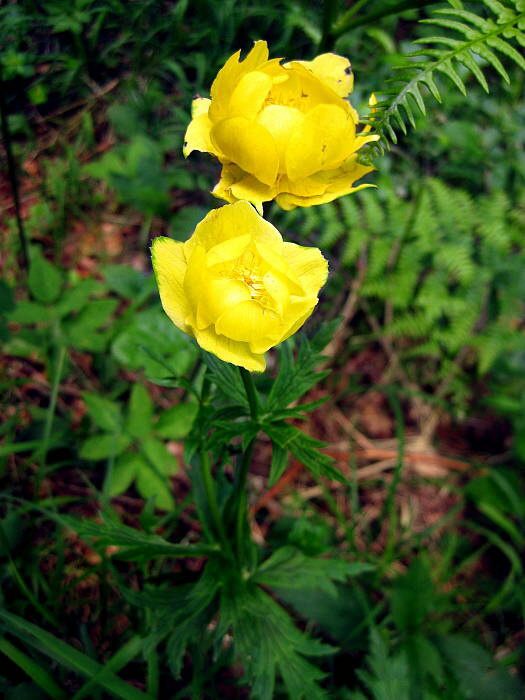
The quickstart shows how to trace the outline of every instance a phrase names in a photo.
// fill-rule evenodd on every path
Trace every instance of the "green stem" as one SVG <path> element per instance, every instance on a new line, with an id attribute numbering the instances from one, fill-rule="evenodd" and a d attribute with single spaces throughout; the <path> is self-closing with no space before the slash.
<path id="1" fill-rule="evenodd" d="M 62 344 L 59 348 L 53 377 L 50 398 L 50 402 L 47 411 L 42 440 L 41 456 L 40 465 L 35 483 L 35 498 L 38 500 L 41 483 L 44 473 L 54 417 L 56 408 L 57 398 L 65 360 L 66 352 L 66 347 Z"/>
<path id="2" fill-rule="evenodd" d="M 332 32 L 332 28 L 337 8 L 337 0 L 324 0 L 323 5 L 322 34 L 320 42 L 318 47 L 320 52 L 326 52 L 333 48 L 334 41 L 334 37 Z"/>
<path id="3" fill-rule="evenodd" d="M 0 116 L 1 128 L 7 159 L 8 172 L 14 204 L 15 213 L 22 254 L 23 261 L 26 271 L 29 267 L 29 257 L 27 237 L 22 221 L 19 194 L 18 181 L 16 171 L 16 165 L 12 149 L 12 143 L 7 112 L 7 107 L 3 96 L 6 94 L 5 85 L 0 72 Z"/>
<path id="4" fill-rule="evenodd" d="M 375 22 L 379 19 L 390 15 L 397 14 L 409 9 L 413 9 L 425 6 L 431 4 L 426 0 L 402 0 L 399 2 L 393 2 L 386 4 L 366 14 L 354 18 L 354 16 L 358 9 L 355 5 L 342 15 L 332 28 L 333 41 L 346 32 L 352 29 Z M 359 0 L 356 4 L 361 6 L 365 3 Z"/>
<path id="5" fill-rule="evenodd" d="M 236 473 L 234 491 L 234 500 L 236 511 L 235 525 L 236 529 L 236 549 L 238 557 L 242 559 L 243 546 L 245 537 L 245 531 L 247 519 L 247 505 L 246 482 L 252 459 L 255 438 L 252 438 L 248 444 L 245 450 Z M 257 422 L 259 414 L 259 402 L 256 388 L 252 377 L 249 371 L 241 367 L 240 374 L 245 389 L 250 411 L 251 420 Z"/>
<path id="6" fill-rule="evenodd" d="M 209 456 L 204 449 L 201 453 L 201 468 L 204 488 L 213 523 L 215 527 L 216 533 L 223 547 L 227 551 L 230 549 L 219 507 L 218 502 L 215 482 L 213 478 L 211 464 Z"/>

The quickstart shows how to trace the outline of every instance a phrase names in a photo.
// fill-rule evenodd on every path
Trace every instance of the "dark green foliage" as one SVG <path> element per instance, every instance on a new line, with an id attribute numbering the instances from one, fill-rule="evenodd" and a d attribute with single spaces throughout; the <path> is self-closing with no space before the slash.
<path id="1" fill-rule="evenodd" d="M 514 61 L 523 71 L 525 63 L 521 50 L 525 45 L 525 12 L 521 0 L 510 0 L 506 3 L 490 0 L 483 0 L 486 18 L 479 13 L 465 10 L 462 5 L 435 10 L 432 18 L 423 21 L 436 27 L 439 34 L 418 39 L 415 43 L 425 43 L 425 48 L 409 53 L 403 64 L 397 66 L 397 76 L 389 80 L 389 89 L 378 92 L 386 98 L 381 100 L 370 116 L 375 130 L 381 135 L 382 139 L 375 151 L 380 151 L 385 148 L 387 139 L 397 143 L 396 128 L 407 134 L 406 120 L 415 128 L 415 115 L 417 111 L 426 114 L 423 87 L 438 101 L 442 102 L 442 96 L 434 77 L 437 73 L 444 75 L 466 96 L 467 90 L 459 68 L 463 67 L 476 78 L 485 91 L 489 92 L 489 86 L 482 68 L 483 64 L 488 64 L 508 83 L 510 78 L 502 62 Z M 444 37 L 441 33 L 442 28 L 450 30 Z"/>

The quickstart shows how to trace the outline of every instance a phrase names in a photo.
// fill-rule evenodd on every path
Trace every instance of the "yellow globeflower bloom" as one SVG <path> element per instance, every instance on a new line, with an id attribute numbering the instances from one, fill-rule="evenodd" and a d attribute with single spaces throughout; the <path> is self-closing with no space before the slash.
<path id="1" fill-rule="evenodd" d="M 279 59 L 268 60 L 268 49 L 265 41 L 258 41 L 242 63 L 239 52 L 230 57 L 218 74 L 211 87 L 211 100 L 198 97 L 193 101 L 191 122 L 185 135 L 184 156 L 196 150 L 210 153 L 218 157 L 223 166 L 220 180 L 213 191 L 214 195 L 227 201 L 249 200 L 261 211 L 262 202 L 274 199 L 283 209 L 320 204 L 371 185 L 354 185 L 355 181 L 374 169 L 357 162 L 357 152 L 363 145 L 380 137 L 369 133 L 369 127 L 357 133 L 358 114 L 346 99 L 353 88 L 353 76 L 348 59 L 329 53 L 321 55 L 311 61 L 297 61 L 281 65 Z"/>
<path id="2" fill-rule="evenodd" d="M 216 355 L 221 359 L 253 371 L 263 371 L 265 367 L 264 353 L 296 332 L 310 315 L 318 301 L 317 294 L 327 278 L 328 266 L 319 249 L 300 246 L 283 240 L 279 232 L 259 215 L 248 202 L 243 201 L 211 211 L 197 226 L 192 236 L 184 244 L 165 237 L 153 239 L 152 260 L 164 310 L 176 326 L 193 337 L 203 349 Z"/>

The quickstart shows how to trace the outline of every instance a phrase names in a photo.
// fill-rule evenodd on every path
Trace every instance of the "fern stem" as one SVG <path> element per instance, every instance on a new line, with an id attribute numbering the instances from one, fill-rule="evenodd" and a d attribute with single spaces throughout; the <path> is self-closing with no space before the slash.
<path id="1" fill-rule="evenodd" d="M 433 72 L 453 60 L 466 50 L 470 50 L 477 45 L 486 43 L 490 39 L 504 33 L 518 24 L 521 20 L 525 19 L 525 12 L 515 16 L 509 21 L 505 23 L 497 25 L 494 30 L 486 34 L 481 35 L 467 42 L 463 42 L 458 46 L 448 52 L 436 61 L 432 62 L 426 68 L 420 68 L 414 76 L 402 89 L 396 96 L 386 109 L 381 109 L 381 102 L 376 109 L 374 120 L 374 127 L 377 132 L 383 135 L 385 127 L 389 125 L 391 118 L 398 113 L 399 107 L 405 104 L 408 95 L 413 93 L 420 82 L 424 83 L 431 78 Z M 376 113 L 380 109 L 380 116 Z M 406 68 L 410 68 L 409 64 Z"/>

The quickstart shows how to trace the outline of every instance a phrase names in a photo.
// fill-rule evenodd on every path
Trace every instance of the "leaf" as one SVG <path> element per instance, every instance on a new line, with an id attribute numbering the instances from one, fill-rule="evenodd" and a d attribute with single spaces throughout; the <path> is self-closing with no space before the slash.
<path id="1" fill-rule="evenodd" d="M 370 692 L 375 700 L 389 700 L 394 698 L 398 700 L 411 700 L 409 669 L 405 653 L 400 653 L 393 656 L 389 656 L 387 647 L 378 630 L 372 627 L 370 634 L 370 652 L 367 658 L 368 671 L 357 670 L 357 674 Z"/>
<path id="2" fill-rule="evenodd" d="M 136 487 L 142 497 L 146 499 L 155 498 L 156 507 L 166 510 L 173 510 L 175 505 L 172 493 L 172 487 L 167 475 L 170 468 L 176 470 L 178 466 L 175 460 L 165 449 L 163 444 L 151 438 L 141 444 L 141 448 L 145 456 L 141 457 L 136 474 Z"/>
<path id="3" fill-rule="evenodd" d="M 116 456 L 125 450 L 130 445 L 130 440 L 126 435 L 120 434 L 101 434 L 101 435 L 90 437 L 84 442 L 80 450 L 80 457 L 84 459 L 96 461 L 105 459 Z"/>
<path id="4" fill-rule="evenodd" d="M 164 475 L 169 476 L 177 473 L 180 468 L 176 459 L 167 449 L 163 442 L 153 437 L 151 437 L 143 440 L 140 444 L 140 448 L 146 458 L 154 467 L 158 471 L 159 475 Z"/>
<path id="5" fill-rule="evenodd" d="M 154 281 L 152 277 L 148 277 L 142 272 L 128 265 L 107 265 L 103 270 L 103 275 L 110 290 L 125 298 L 136 302 L 146 298 L 154 289 Z"/>
<path id="6" fill-rule="evenodd" d="M 331 581 L 345 581 L 350 577 L 373 571 L 375 567 L 369 564 L 356 562 L 347 562 L 341 559 L 312 557 L 305 556 L 300 550 L 290 546 L 286 546 L 278 549 L 265 561 L 261 564 L 251 578 L 254 582 L 268 586 L 286 589 L 298 589 L 317 588 L 322 589 L 335 596 L 338 592 Z"/>
<path id="7" fill-rule="evenodd" d="M 172 407 L 162 413 L 155 427 L 155 432 L 163 438 L 173 440 L 179 440 L 187 436 L 191 430 L 198 412 L 198 403 L 184 403 Z"/>
<path id="8" fill-rule="evenodd" d="M 324 677 L 324 673 L 305 659 L 305 655 L 324 655 L 333 652 L 333 648 L 308 637 L 296 627 L 289 614 L 270 597 L 259 588 L 248 584 L 244 586 L 223 586 L 221 591 L 220 618 L 221 631 L 231 627 L 235 653 L 239 658 L 250 681 L 251 692 L 253 697 L 259 700 L 271 700 L 274 696 L 275 679 L 278 672 L 282 676 L 289 698 L 308 698 L 308 700 L 323 700 L 328 697 L 319 685 L 319 681 Z"/>
<path id="9" fill-rule="evenodd" d="M 90 416 L 93 422 L 99 427 L 108 432 L 120 432 L 122 425 L 122 418 L 120 406 L 117 402 L 112 401 L 93 393 L 83 392 L 82 397 L 86 404 Z"/>
<path id="10" fill-rule="evenodd" d="M 10 633 L 21 639 L 35 649 L 49 657 L 55 662 L 83 676 L 90 678 L 98 677 L 98 684 L 109 693 L 125 700 L 144 700 L 150 697 L 124 681 L 90 657 L 35 625 L 15 615 L 0 609 L 0 618 L 7 627 Z"/>
<path id="11" fill-rule="evenodd" d="M 115 546 L 119 549 L 111 555 L 116 558 L 125 560 L 144 562 L 157 557 L 192 557 L 207 556 L 218 551 L 217 545 L 197 544 L 196 545 L 171 543 L 158 535 L 145 533 L 125 525 L 102 513 L 100 523 L 92 520 L 82 520 L 69 516 L 57 516 L 58 522 L 76 532 L 81 539 L 91 541 L 95 549 L 102 550 L 109 546 Z"/>
<path id="12" fill-rule="evenodd" d="M 289 425 L 283 422 L 276 422 L 272 423 L 264 423 L 261 427 L 271 440 L 276 443 L 279 447 L 290 452 L 303 464 L 317 476 L 322 476 L 339 481 L 346 484 L 346 479 L 333 464 L 334 460 L 330 457 L 320 452 L 318 448 L 324 446 L 324 444 L 306 435 L 300 430 L 294 426 Z"/>
<path id="13" fill-rule="evenodd" d="M 246 395 L 238 369 L 229 363 L 220 360 L 212 354 L 202 351 L 203 360 L 207 367 L 211 381 L 216 384 L 225 397 L 231 399 L 236 403 L 247 408 L 249 407 Z"/>
<path id="14" fill-rule="evenodd" d="M 339 318 L 325 324 L 316 335 L 310 341 L 303 335 L 300 339 L 300 344 L 296 359 L 294 360 L 288 343 L 283 343 L 280 348 L 280 371 L 270 391 L 266 405 L 266 411 L 271 412 L 285 408 L 294 401 L 301 398 L 308 390 L 329 373 L 327 372 L 316 372 L 315 369 L 324 359 L 320 353 L 331 339 L 336 328 L 340 323 Z"/>
<path id="15" fill-rule="evenodd" d="M 492 700 L 496 698 L 500 700 L 516 700 L 525 698 L 522 685 L 517 677 L 511 676 L 509 672 L 490 656 L 486 650 L 465 638 L 458 635 L 439 636 L 435 641 L 447 660 L 448 666 L 459 682 L 461 692 L 470 700 Z"/>
<path id="16" fill-rule="evenodd" d="M 144 369 L 148 378 L 152 381 L 162 382 L 165 378 L 179 377 L 184 374 L 194 365 L 197 355 L 197 350 L 188 336 L 177 329 L 162 310 L 160 307 L 146 310 L 135 314 L 131 323 L 121 332 L 117 336 L 112 344 L 111 351 L 116 360 L 125 366 L 135 369 Z"/>
<path id="17" fill-rule="evenodd" d="M 150 435 L 153 429 L 153 403 L 147 389 L 141 384 L 137 382 L 132 386 L 128 410 L 128 417 L 126 425 L 127 432 L 134 438 L 144 438 Z"/>
<path id="18" fill-rule="evenodd" d="M 427 563 L 420 557 L 414 560 L 406 573 L 396 578 L 394 582 L 391 597 L 391 607 L 392 617 L 396 626 L 401 633 L 408 633 L 412 631 L 418 631 L 423 624 L 428 614 L 435 610 L 440 599 L 434 588 Z"/>
<path id="19" fill-rule="evenodd" d="M 25 324 L 47 323 L 51 321 L 53 317 L 53 310 L 46 306 L 37 302 L 25 301 L 20 301 L 9 315 L 9 320 L 14 323 Z"/>
<path id="20" fill-rule="evenodd" d="M 31 260 L 28 277 L 28 283 L 29 289 L 32 295 L 36 300 L 45 304 L 49 304 L 56 300 L 60 293 L 62 285 L 62 274 L 58 267 L 46 260 L 43 256 L 39 248 L 34 248 L 32 252 Z"/>
<path id="21" fill-rule="evenodd" d="M 126 491 L 134 480 L 139 470 L 143 465 L 143 459 L 135 453 L 125 453 L 118 457 L 112 467 L 108 472 L 104 485 L 104 491 L 110 497 L 118 496 Z"/>
<path id="22" fill-rule="evenodd" d="M 272 442 L 272 458 L 268 480 L 268 487 L 273 486 L 280 478 L 286 469 L 288 462 L 288 452 L 289 451 Z"/>

